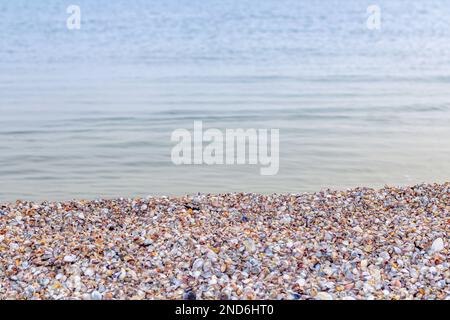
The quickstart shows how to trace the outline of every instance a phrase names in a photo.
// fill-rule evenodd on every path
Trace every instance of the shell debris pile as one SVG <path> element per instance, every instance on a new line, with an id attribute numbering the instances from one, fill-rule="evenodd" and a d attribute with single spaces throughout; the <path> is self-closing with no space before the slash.
<path id="1" fill-rule="evenodd" d="M 154 197 L 126 199 L 32 203 L 23 201 L 0 205 L 0 299 L 450 299 L 449 238 L 450 214 L 450 183 L 439 184 L 424 184 L 411 187 L 386 187 L 379 190 L 360 188 L 344 191 L 326 191 L 308 194 L 246 194 L 196 195 L 180 197 Z"/>

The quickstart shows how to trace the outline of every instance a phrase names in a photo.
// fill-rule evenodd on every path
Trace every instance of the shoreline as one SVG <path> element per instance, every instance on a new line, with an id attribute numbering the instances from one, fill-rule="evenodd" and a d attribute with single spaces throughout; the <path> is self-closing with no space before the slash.
<path id="1" fill-rule="evenodd" d="M 450 225 L 450 182 L 440 184 L 423 184 L 409 187 L 359 188 L 343 191 L 328 190 L 315 193 L 289 194 L 259 194 L 245 193 L 172 197 L 125 198 L 40 203 L 21 201 L 0 204 L 0 299 L 377 299 L 450 299 L 450 257 L 449 243 Z"/>

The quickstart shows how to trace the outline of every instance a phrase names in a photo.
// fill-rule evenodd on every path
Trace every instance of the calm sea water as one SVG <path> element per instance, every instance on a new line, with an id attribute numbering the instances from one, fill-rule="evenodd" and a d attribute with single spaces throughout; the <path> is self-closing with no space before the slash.
<path id="1" fill-rule="evenodd" d="M 450 167 L 450 1 L 376 1 L 381 8 L 382 30 L 372 31 L 366 28 L 366 9 L 373 1 L 192 0 L 138 1 L 89 1 L 85 0 L 53 1 L 1 0 L 0 8 L 0 200 L 30 199 L 34 200 L 131 196 L 154 194 L 176 195 L 199 192 L 214 193 L 234 191 L 269 192 L 298 192 L 358 186 L 397 185 L 449 181 Z M 171 161 L 171 131 L 177 128 L 192 128 L 194 120 L 202 120 L 205 126 L 220 128 L 280 128 L 280 171 L 276 176 L 260 176 L 258 166 L 174 166 Z M 67 6 L 77 3 L 81 9 L 81 31 L 70 31 L 66 29 Z"/>

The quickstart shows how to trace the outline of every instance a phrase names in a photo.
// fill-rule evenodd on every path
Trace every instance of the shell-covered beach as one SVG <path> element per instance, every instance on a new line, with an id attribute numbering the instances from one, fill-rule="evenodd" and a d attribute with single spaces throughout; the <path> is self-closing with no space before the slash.
<path id="1" fill-rule="evenodd" d="M 450 183 L 400 187 L 386 187 L 379 190 L 360 188 L 344 191 L 328 191 L 306 194 L 244 194 L 196 195 L 181 197 L 154 197 L 127 199 L 33 203 L 22 201 L 0 205 L 0 299 L 450 299 Z"/>

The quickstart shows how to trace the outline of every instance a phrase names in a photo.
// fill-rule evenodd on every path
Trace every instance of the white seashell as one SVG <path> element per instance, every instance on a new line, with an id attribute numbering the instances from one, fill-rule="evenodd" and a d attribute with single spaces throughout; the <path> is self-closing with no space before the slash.
<path id="1" fill-rule="evenodd" d="M 202 267 L 204 263 L 203 259 L 199 258 L 195 260 L 192 266 L 192 270 L 195 271 L 196 271 L 202 268 Z"/>
<path id="2" fill-rule="evenodd" d="M 245 245 L 246 250 L 252 253 L 256 251 L 256 246 L 253 240 L 251 239 L 247 239 L 243 241 L 244 247 Z"/>
<path id="3" fill-rule="evenodd" d="M 315 297 L 316 300 L 333 300 L 333 296 L 330 294 L 326 292 L 319 292 Z"/>
<path id="4" fill-rule="evenodd" d="M 64 256 L 64 260 L 65 262 L 69 262 L 69 263 L 73 262 L 77 260 L 77 257 L 75 255 L 72 254 Z"/>
<path id="5" fill-rule="evenodd" d="M 438 238 L 433 241 L 430 251 L 433 253 L 439 252 L 443 250 L 444 248 L 444 242 L 442 238 Z"/>

